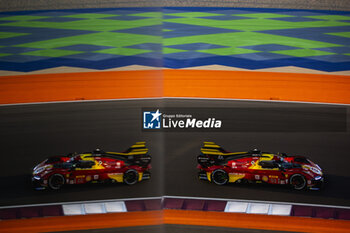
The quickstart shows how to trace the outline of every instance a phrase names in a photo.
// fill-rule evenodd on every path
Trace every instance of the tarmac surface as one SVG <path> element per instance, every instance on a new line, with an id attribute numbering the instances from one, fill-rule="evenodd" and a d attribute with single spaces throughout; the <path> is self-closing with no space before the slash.
<path id="1" fill-rule="evenodd" d="M 311 123 L 308 119 L 330 126 L 337 120 L 332 113 L 334 106 L 307 104 L 243 101 L 167 99 L 163 100 L 133 100 L 18 105 L 0 106 L 0 132 L 2 156 L 0 206 L 113 199 L 141 197 L 172 196 L 183 196 L 257 200 L 350 206 L 350 183 L 348 165 L 350 161 L 348 145 L 350 138 L 349 130 L 345 128 L 334 132 L 328 127 L 313 131 L 294 130 L 288 131 L 278 130 L 272 133 L 270 129 L 290 121 L 282 110 L 286 107 L 296 107 L 305 110 L 290 116 L 301 126 Z M 221 186 L 197 179 L 196 158 L 204 141 L 213 141 L 230 151 L 241 151 L 257 148 L 266 151 L 305 155 L 321 166 L 325 173 L 327 181 L 325 189 L 321 191 L 294 191 L 285 186 L 245 185 L 232 184 Z M 99 148 L 109 151 L 123 151 L 135 142 L 145 140 L 152 156 L 152 179 L 130 186 L 121 184 L 109 185 L 83 185 L 67 186 L 59 191 L 36 191 L 31 188 L 30 179 L 31 168 L 49 156 L 62 155 L 72 152 L 84 152 Z M 204 117 L 215 113 L 215 108 L 235 110 L 242 118 L 232 117 L 241 125 L 257 124 L 262 108 L 273 108 L 277 111 L 267 112 L 264 119 L 268 119 L 269 113 L 274 121 L 267 122 L 266 129 L 254 132 L 254 130 L 243 131 L 215 132 L 204 131 L 198 132 L 189 131 L 179 132 L 154 132 L 142 131 L 141 109 L 145 107 L 155 109 L 164 107 L 180 109 L 208 108 L 207 112 L 202 113 Z M 330 115 L 321 114 L 318 116 L 311 110 L 313 106 L 329 107 Z M 222 115 L 226 122 L 231 119 L 231 115 Z M 242 108 L 248 108 L 249 112 L 240 112 Z M 348 112 L 349 107 L 339 106 Z M 345 117 L 349 120 L 349 114 Z M 250 116 L 256 114 L 256 118 Z"/>

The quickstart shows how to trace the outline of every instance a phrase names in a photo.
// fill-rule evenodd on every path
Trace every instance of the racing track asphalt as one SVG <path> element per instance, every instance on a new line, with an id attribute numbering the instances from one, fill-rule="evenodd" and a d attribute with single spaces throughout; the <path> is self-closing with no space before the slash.
<path id="1" fill-rule="evenodd" d="M 350 180 L 349 165 L 350 161 L 348 145 L 350 138 L 349 129 L 345 132 L 165 132 L 141 132 L 141 108 L 182 107 L 230 108 L 249 107 L 257 112 L 259 108 L 272 107 L 276 108 L 289 106 L 306 107 L 301 114 L 307 117 L 310 112 L 306 109 L 315 105 L 295 103 L 221 100 L 200 100 L 167 99 L 163 100 L 133 100 L 40 104 L 0 106 L 1 165 L 0 176 L 0 206 L 46 203 L 114 199 L 139 197 L 170 196 L 184 196 L 275 201 L 350 206 Z M 327 177 L 327 185 L 323 191 L 294 191 L 282 186 L 248 185 L 235 185 L 217 186 L 211 183 L 197 180 L 196 159 L 203 141 L 214 141 L 230 151 L 239 151 L 257 148 L 268 151 L 307 155 L 325 170 Z M 76 152 L 90 151 L 98 147 L 106 150 L 119 151 L 126 149 L 135 142 L 145 140 L 153 158 L 152 179 L 132 186 L 120 184 L 112 185 L 80 185 L 66 187 L 59 191 L 35 191 L 30 188 L 29 175 L 32 167 L 48 156 Z M 311 115 L 316 122 L 320 118 L 331 125 L 333 118 L 324 115 L 319 116 Z M 284 116 L 270 124 L 278 124 L 285 120 Z M 344 107 L 348 111 L 349 107 Z"/>

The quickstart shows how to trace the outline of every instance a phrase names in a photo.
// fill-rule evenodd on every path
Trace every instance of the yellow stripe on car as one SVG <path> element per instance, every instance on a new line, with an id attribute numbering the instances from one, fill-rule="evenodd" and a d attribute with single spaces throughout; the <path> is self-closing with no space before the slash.
<path id="1" fill-rule="evenodd" d="M 141 172 L 138 173 L 139 175 L 138 181 L 140 181 L 138 182 L 142 181 L 143 175 L 143 173 Z"/>
<path id="2" fill-rule="evenodd" d="M 229 173 L 229 182 L 232 183 L 236 182 L 236 181 L 241 179 L 245 177 L 245 174 L 243 173 Z"/>
<path id="3" fill-rule="evenodd" d="M 123 173 L 111 173 L 107 175 L 108 177 L 120 183 L 124 182 L 123 181 Z"/>
<path id="4" fill-rule="evenodd" d="M 207 178 L 211 183 L 211 172 L 207 172 Z"/>

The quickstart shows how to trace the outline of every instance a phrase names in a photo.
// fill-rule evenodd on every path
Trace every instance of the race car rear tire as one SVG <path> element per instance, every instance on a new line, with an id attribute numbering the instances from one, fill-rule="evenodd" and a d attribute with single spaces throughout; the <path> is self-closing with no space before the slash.
<path id="1" fill-rule="evenodd" d="M 48 187 L 53 190 L 59 190 L 65 183 L 65 179 L 63 175 L 59 174 L 54 174 L 50 176 L 48 180 Z"/>
<path id="2" fill-rule="evenodd" d="M 297 174 L 295 174 L 290 177 L 290 184 L 292 185 L 293 189 L 298 190 L 302 190 L 306 188 L 307 183 L 306 179 L 303 175 Z"/>
<path id="3" fill-rule="evenodd" d="M 123 180 L 125 184 L 132 185 L 137 183 L 139 179 L 139 174 L 136 170 L 132 169 L 130 169 L 126 171 L 123 176 Z"/>
<path id="4" fill-rule="evenodd" d="M 220 185 L 224 185 L 228 182 L 229 178 L 229 177 L 226 171 L 225 171 L 221 169 L 217 169 L 213 171 L 211 175 L 211 179 L 215 184 Z"/>

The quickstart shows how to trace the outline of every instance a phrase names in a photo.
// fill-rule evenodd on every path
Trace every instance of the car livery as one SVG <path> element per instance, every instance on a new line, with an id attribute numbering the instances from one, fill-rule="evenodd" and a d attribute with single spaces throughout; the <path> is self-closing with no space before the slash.
<path id="1" fill-rule="evenodd" d="M 264 183 L 285 185 L 289 185 L 298 190 L 309 189 L 314 190 L 318 190 L 323 186 L 324 180 L 324 176 L 321 168 L 316 164 L 304 156 L 289 156 L 283 153 L 276 153 L 262 152 L 256 149 L 246 152 L 228 152 L 218 145 L 213 142 L 204 142 L 204 145 L 201 149 L 201 153 L 197 157 L 199 173 L 199 179 L 206 180 L 213 182 L 218 185 L 223 185 L 227 183 Z"/>
<path id="2" fill-rule="evenodd" d="M 92 152 L 83 153 L 79 154 L 75 153 L 64 156 L 56 156 L 50 157 L 34 167 L 32 175 L 32 182 L 35 189 L 43 189 L 48 188 L 54 190 L 60 189 L 63 185 L 70 184 L 99 183 L 112 183 L 116 182 L 131 185 L 150 178 L 151 158 L 146 147 L 145 142 L 138 142 L 123 152 L 105 152 L 99 149 Z"/>

